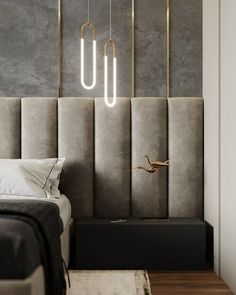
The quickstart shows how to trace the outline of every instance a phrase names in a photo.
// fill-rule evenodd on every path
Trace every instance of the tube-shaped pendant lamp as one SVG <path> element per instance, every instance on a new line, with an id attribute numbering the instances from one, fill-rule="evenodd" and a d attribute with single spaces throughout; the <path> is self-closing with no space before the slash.
<path id="1" fill-rule="evenodd" d="M 112 107 L 115 106 L 117 98 L 117 72 L 116 53 L 116 47 L 115 43 L 112 39 L 112 29 L 111 22 L 112 24 L 111 17 L 112 16 L 111 9 L 111 0 L 110 1 L 110 35 L 109 39 L 105 42 L 104 49 L 104 98 L 105 102 L 108 107 Z M 107 54 L 109 46 L 110 47 L 112 47 L 113 70 L 113 97 L 111 101 L 109 101 L 108 96 L 108 54 Z"/>
<path id="2" fill-rule="evenodd" d="M 104 46 L 104 96 L 105 102 L 108 107 L 113 107 L 116 103 L 117 94 L 116 93 L 116 84 L 117 80 L 116 73 L 116 49 L 114 41 L 113 42 L 110 38 L 109 40 L 107 40 Z M 113 67 L 113 97 L 111 102 L 109 101 L 108 96 L 108 59 L 107 50 L 109 46 L 112 46 Z"/>
<path id="3" fill-rule="evenodd" d="M 81 28 L 81 83 L 84 88 L 89 90 L 94 88 L 94 87 L 96 84 L 96 31 L 94 26 L 89 22 L 86 22 Z M 84 63 L 85 65 L 84 50 L 84 31 L 86 28 L 92 30 L 93 38 L 93 73 L 92 82 L 90 85 L 86 85 L 84 77 L 85 69 Z"/>

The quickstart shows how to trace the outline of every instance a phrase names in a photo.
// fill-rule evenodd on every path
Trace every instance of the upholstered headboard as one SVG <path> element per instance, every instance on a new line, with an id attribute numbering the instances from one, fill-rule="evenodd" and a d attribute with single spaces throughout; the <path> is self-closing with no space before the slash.
<path id="1" fill-rule="evenodd" d="M 84 217 L 165 217 L 169 208 L 170 217 L 203 217 L 203 98 L 197 98 L 142 98 L 118 98 L 116 107 L 110 108 L 106 107 L 102 98 L 34 98 L 0 98 L 0 158 L 44 158 L 60 156 L 66 156 L 64 193 L 71 199 L 73 218 Z M 170 167 L 160 171 L 157 180 L 156 193 L 153 185 L 153 176 L 135 167 L 140 166 L 148 166 L 144 155 L 149 155 L 152 160 L 170 160 Z"/>

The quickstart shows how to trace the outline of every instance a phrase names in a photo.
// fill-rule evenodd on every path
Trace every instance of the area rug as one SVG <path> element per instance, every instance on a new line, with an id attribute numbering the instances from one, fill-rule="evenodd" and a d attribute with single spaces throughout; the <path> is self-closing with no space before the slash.
<path id="1" fill-rule="evenodd" d="M 79 271 L 70 271 L 71 288 L 67 290 L 67 295 L 151 295 L 151 291 L 150 284 L 148 276 L 147 271 L 141 270 L 125 270 L 121 271 L 117 270 L 105 271 Z"/>

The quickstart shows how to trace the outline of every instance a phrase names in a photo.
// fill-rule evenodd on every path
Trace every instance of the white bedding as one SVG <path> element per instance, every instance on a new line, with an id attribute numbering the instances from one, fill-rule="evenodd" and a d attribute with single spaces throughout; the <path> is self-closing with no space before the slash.
<path id="1" fill-rule="evenodd" d="M 33 197 L 12 196 L 0 195 L 0 199 L 13 199 L 34 200 L 38 200 L 47 202 L 51 202 L 55 203 L 58 207 L 60 212 L 60 216 L 62 220 L 64 229 L 71 218 L 71 205 L 69 200 L 65 195 L 61 194 L 60 197 L 41 198 Z"/>
<path id="2" fill-rule="evenodd" d="M 36 197 L 47 198 L 53 195 L 59 197 L 60 193 L 58 189 L 60 178 L 60 176 L 65 158 L 50 158 L 46 159 L 0 159 L 0 195 L 13 195 L 29 197 Z"/>

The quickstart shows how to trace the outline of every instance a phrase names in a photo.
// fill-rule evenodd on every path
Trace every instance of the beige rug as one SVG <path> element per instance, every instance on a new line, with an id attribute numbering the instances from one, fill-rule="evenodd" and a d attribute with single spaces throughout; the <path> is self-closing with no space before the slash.
<path id="1" fill-rule="evenodd" d="M 134 271 L 136 270 L 127 271 L 129 270 L 119 271 L 113 270 L 111 271 L 70 271 L 71 289 L 68 289 L 67 295 L 151 295 L 150 283 L 148 276 L 147 271 L 142 270 Z"/>

